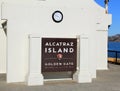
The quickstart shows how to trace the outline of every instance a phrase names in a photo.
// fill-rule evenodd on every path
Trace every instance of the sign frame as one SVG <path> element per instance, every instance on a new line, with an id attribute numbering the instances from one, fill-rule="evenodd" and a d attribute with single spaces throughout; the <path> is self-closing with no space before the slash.
<path id="1" fill-rule="evenodd" d="M 42 49 L 41 47 L 42 51 L 41 49 L 42 53 L 42 72 L 63 72 L 72 71 L 76 71 L 77 63 L 77 38 L 42 38 L 42 47 L 41 45 Z"/>

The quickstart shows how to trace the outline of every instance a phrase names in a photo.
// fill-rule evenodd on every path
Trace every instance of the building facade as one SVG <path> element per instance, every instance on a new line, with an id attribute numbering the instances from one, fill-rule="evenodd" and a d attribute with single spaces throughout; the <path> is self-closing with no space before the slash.
<path id="1" fill-rule="evenodd" d="M 0 41 L 3 45 L 0 46 L 2 50 L 1 52 L 2 56 L 0 54 L 0 62 L 3 67 L 4 68 L 0 68 L 1 73 L 6 73 L 8 83 L 17 82 L 26 82 L 30 85 L 44 85 L 44 80 L 53 79 L 65 79 L 70 78 L 78 82 L 78 83 L 91 82 L 92 78 L 96 78 L 96 70 L 108 70 L 107 63 L 107 48 L 108 26 L 111 25 L 111 14 L 106 13 L 104 8 L 100 7 L 94 0 L 75 0 L 77 1 L 71 0 L 23 0 L 2 0 L 1 3 L 0 11 L 1 24 L 0 31 L 2 36 Z M 56 39 L 59 38 L 60 40 L 64 38 L 74 38 L 77 40 L 76 63 L 76 70 L 73 72 L 69 71 L 61 72 L 52 72 L 52 76 L 50 72 L 42 72 L 42 47 L 42 38 L 52 38 Z M 61 74 L 63 74 L 59 77 L 57 77 Z"/>

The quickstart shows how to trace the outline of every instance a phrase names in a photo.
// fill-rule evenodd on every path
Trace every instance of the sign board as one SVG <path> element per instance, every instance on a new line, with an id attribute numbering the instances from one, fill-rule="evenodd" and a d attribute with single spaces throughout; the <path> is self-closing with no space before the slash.
<path id="1" fill-rule="evenodd" d="M 74 71 L 76 70 L 77 58 L 77 39 L 75 38 L 42 38 L 42 72 L 57 72 L 70 71 Z"/>

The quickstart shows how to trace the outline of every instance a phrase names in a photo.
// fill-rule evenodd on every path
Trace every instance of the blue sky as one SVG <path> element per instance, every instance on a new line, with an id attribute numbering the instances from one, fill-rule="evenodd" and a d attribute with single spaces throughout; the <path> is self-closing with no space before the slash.
<path id="1" fill-rule="evenodd" d="M 111 36 L 116 34 L 120 34 L 120 0 L 109 0 L 109 13 L 113 14 L 112 15 L 112 24 L 108 31 L 110 37 Z M 95 0 L 97 3 L 104 7 L 104 0 Z"/>

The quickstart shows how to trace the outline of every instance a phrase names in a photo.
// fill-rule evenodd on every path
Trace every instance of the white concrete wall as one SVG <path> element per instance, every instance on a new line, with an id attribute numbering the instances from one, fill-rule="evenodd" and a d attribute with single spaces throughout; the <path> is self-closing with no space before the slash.
<path id="1" fill-rule="evenodd" d="M 96 52 L 95 53 L 96 67 L 97 70 L 104 70 L 108 69 L 107 62 L 108 64 L 107 57 L 107 51 L 108 47 L 107 49 L 108 45 L 108 25 L 111 25 L 112 23 L 112 15 L 110 14 L 105 14 L 101 12 L 106 12 L 104 11 L 103 11 L 102 7 L 97 6 L 97 8 L 96 9 L 100 12 L 96 12 L 96 17 L 97 15 L 96 22 L 97 20 L 96 25 L 95 38 L 96 42 L 95 40 L 96 47 L 95 45 Z"/>
<path id="2" fill-rule="evenodd" d="M 98 36 L 95 38 L 98 38 L 96 39 L 100 41 L 96 41 L 96 46 L 98 50 L 96 50 L 96 54 L 97 58 L 96 61 L 97 59 L 97 65 L 96 63 L 97 70 L 104 70 L 108 69 L 107 60 L 107 48 L 108 40 L 107 42 L 108 35 L 107 37 L 108 33 L 109 32 L 100 30 L 96 32 L 98 33 L 96 35 Z M 101 56 L 102 54 L 102 58 Z M 102 38 L 101 39 L 101 37 L 102 37 Z"/>
<path id="3" fill-rule="evenodd" d="M 1 0 L 0 1 L 0 20 L 1 18 L 1 2 L 2 4 Z"/>
<path id="4" fill-rule="evenodd" d="M 7 59 L 6 55 L 6 51 L 7 45 L 6 47 L 7 40 L 6 42 L 7 38 L 6 35 L 1 25 L 2 23 L 1 18 L 2 20 L 2 12 L 1 14 L 2 10 L 2 1 L 4 0 L 0 0 L 0 73 L 3 74 L 1 73 L 6 73 L 6 57 Z"/>
<path id="5" fill-rule="evenodd" d="M 6 73 L 6 36 L 2 28 L 0 28 L 0 73 Z"/>
<path id="6" fill-rule="evenodd" d="M 11 2 L 10 0 L 5 0 L 3 7 L 3 17 L 4 19 L 8 19 L 8 30 L 7 35 L 8 33 L 7 49 L 8 47 L 7 54 L 7 82 L 22 82 L 26 80 L 26 77 L 28 73 L 28 57 L 29 47 L 28 35 L 31 34 L 38 34 L 42 37 L 48 37 L 46 36 L 57 37 L 74 36 L 84 34 L 88 35 L 89 39 L 89 44 L 88 42 L 89 48 L 89 56 L 85 56 L 88 57 L 90 62 L 89 67 L 91 69 L 87 70 L 91 73 L 91 78 L 97 77 L 96 76 L 96 68 L 100 68 L 103 66 L 102 65 L 106 64 L 106 61 L 99 64 L 98 66 L 96 59 L 98 59 L 97 56 L 95 58 L 96 53 L 100 53 L 95 50 L 98 48 L 95 44 L 95 42 L 100 41 L 95 38 L 100 39 L 95 35 L 97 29 L 96 24 L 97 24 L 99 20 L 98 16 L 104 15 L 104 9 L 96 5 L 93 0 L 76 0 L 75 2 L 72 0 L 61 0 L 55 1 L 57 0 L 43 1 L 18 1 Z M 62 22 L 57 24 L 58 23 L 53 22 L 52 17 L 52 13 L 57 10 L 63 11 L 62 12 L 64 17 Z M 106 39 L 105 42 L 102 36 L 101 40 L 103 44 L 106 44 Z M 98 51 L 106 49 L 107 48 L 99 48 Z M 105 57 L 101 56 L 98 58 L 102 57 L 102 61 Z M 105 37 L 108 35 L 106 33 L 102 35 L 106 36 Z M 103 20 L 103 17 L 99 18 Z M 104 51 L 100 52 L 104 54 Z M 103 22 L 105 21 L 100 21 Z"/>

